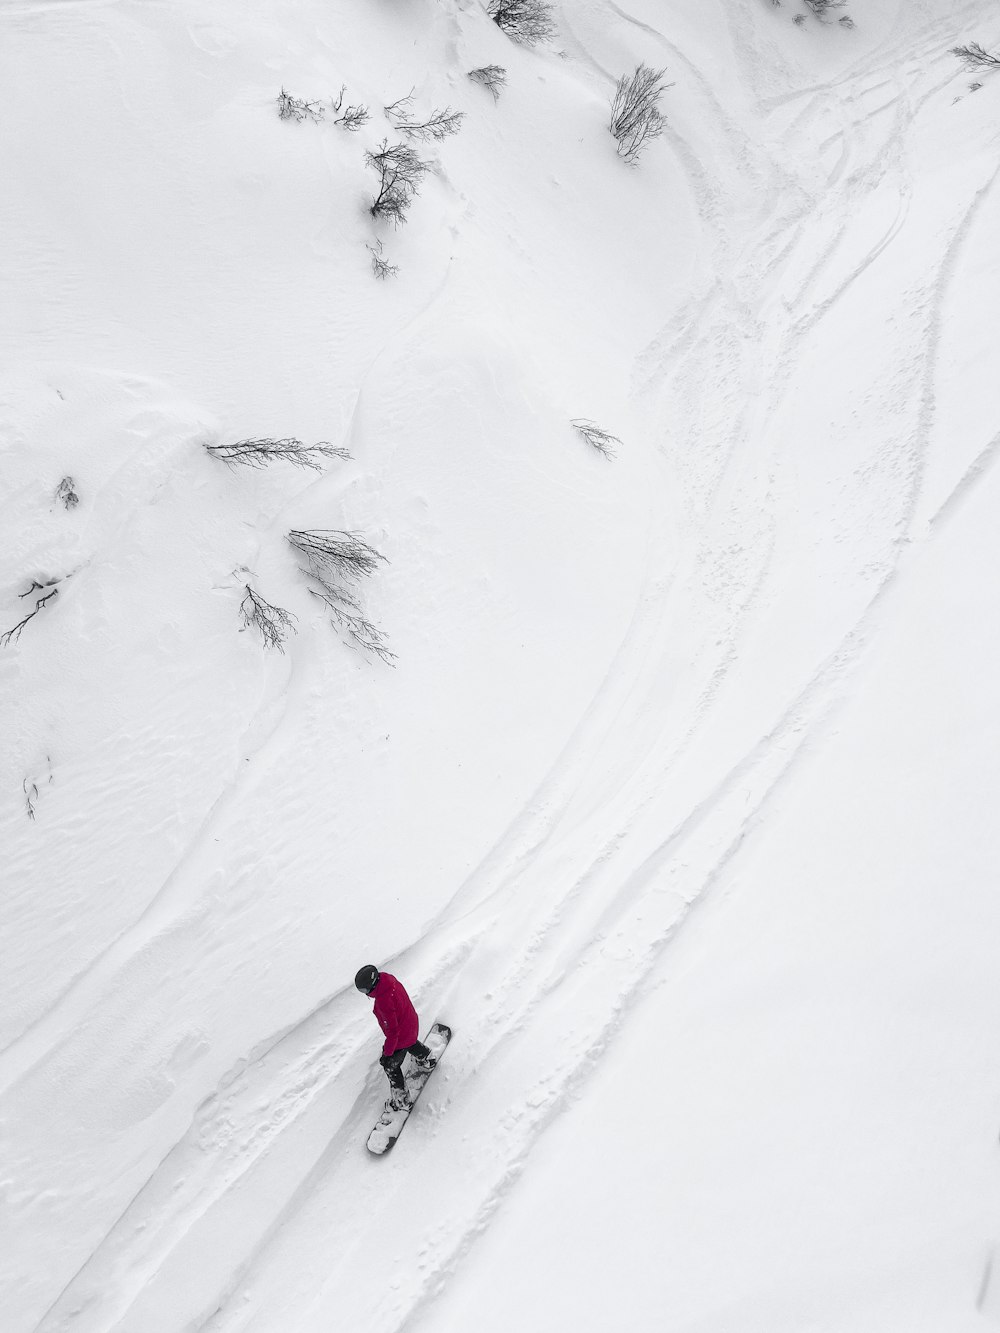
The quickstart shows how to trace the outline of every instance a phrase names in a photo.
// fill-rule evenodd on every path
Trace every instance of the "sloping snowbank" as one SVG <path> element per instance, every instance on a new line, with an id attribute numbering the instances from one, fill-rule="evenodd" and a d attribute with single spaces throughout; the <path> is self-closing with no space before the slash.
<path id="1" fill-rule="evenodd" d="M 553 49 L 512 47 L 475 4 L 304 1 L 296 5 L 8 5 L 1 62 L 4 269 L 0 633 L 55 586 L 59 590 L 0 655 L 0 833 L 4 847 L 1 1094 L 7 1211 L 15 1223 L 0 1268 L 11 1329 L 158 1330 L 500 1325 L 799 1329 L 807 1317 L 845 1329 L 969 1325 L 991 1247 L 994 1078 L 983 1069 L 996 1004 L 994 850 L 979 797 L 995 788 L 990 500 L 997 438 L 988 349 L 996 337 L 996 84 L 967 95 L 949 46 L 993 37 L 988 4 L 874 4 L 850 32 L 748 2 L 562 6 Z M 376 1168 L 360 1148 L 382 1091 L 372 1020 L 350 980 L 366 960 L 394 961 L 426 1017 L 447 1016 L 457 1036 L 397 1154 Z M 330 628 L 285 538 L 291 528 L 357 529 L 388 559 L 360 594 L 398 661 L 369 660 Z M 460 135 L 421 149 L 434 164 L 404 229 L 375 228 L 363 151 L 393 131 L 381 107 L 414 88 L 415 105 L 465 111 Z M 634 172 L 617 158 L 605 124 L 613 79 L 641 59 L 669 68 L 668 131 Z M 320 472 L 227 470 L 204 445 L 270 433 L 349 449 Z M 277 120 L 276 92 L 331 96 L 342 86 L 374 114 L 362 132 Z M 298 619 L 283 656 L 238 629 L 247 581 Z M 589 450 L 568 422 L 593 417 L 625 440 L 613 462 Z M 490 61 L 509 67 L 497 105 L 465 72 Z M 366 247 L 379 237 L 399 276 L 376 283 Z M 563 1235 L 568 1264 L 533 1265 Z M 68 475 L 80 499 L 68 510 L 55 494 Z M 526 1275 L 499 1300 L 496 1272 Z"/>

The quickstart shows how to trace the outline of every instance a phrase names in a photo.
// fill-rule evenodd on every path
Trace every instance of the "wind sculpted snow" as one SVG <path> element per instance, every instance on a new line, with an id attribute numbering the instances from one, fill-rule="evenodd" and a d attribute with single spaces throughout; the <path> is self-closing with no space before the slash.
<path id="1" fill-rule="evenodd" d="M 196 7 L 13 4 L 4 13 L 4 260 L 0 634 L 57 589 L 0 651 L 3 993 L 4 1311 L 11 1333 L 459 1328 L 728 1330 L 974 1329 L 990 1316 L 995 1222 L 996 839 L 987 803 L 997 784 L 994 495 L 998 80 L 973 91 L 949 47 L 1000 35 L 986 2 L 848 5 L 854 28 L 755 0 L 618 5 L 555 5 L 556 40 L 532 50 L 511 44 L 478 6 L 333 4 Z M 424 1021 L 448 1021 L 455 1036 L 398 1149 L 380 1164 L 363 1147 L 383 1094 L 376 1031 L 351 979 L 372 958 L 406 977 Z M 288 531 L 356 531 L 386 558 L 357 594 L 396 657 L 393 667 L 338 635 L 298 567 Z M 365 155 L 392 129 L 382 109 L 411 90 L 419 110 L 462 110 L 461 132 L 419 149 L 431 166 L 399 229 L 373 223 Z M 668 70 L 664 134 L 630 170 L 606 129 L 614 81 L 640 62 Z M 205 444 L 271 435 L 340 447 L 322 470 L 226 468 Z M 279 120 L 277 93 L 329 100 L 341 90 L 372 117 L 355 135 L 325 119 Z M 296 619 L 283 653 L 268 651 L 238 613 L 248 580 Z M 614 460 L 590 449 L 570 424 L 585 417 L 623 440 Z M 465 75 L 490 63 L 508 70 L 497 101 Z M 367 247 L 379 239 L 397 275 L 376 280 Z"/>

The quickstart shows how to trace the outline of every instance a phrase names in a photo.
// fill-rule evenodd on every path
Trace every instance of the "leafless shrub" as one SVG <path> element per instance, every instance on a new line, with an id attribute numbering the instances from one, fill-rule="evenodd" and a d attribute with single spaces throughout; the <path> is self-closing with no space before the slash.
<path id="1" fill-rule="evenodd" d="M 28 818 L 33 822 L 36 818 L 36 807 L 40 797 L 40 783 L 50 787 L 54 780 L 51 756 L 46 754 L 46 762 L 47 774 L 33 777 L 29 774 L 22 781 L 22 788 L 25 798 L 25 808 Z"/>
<path id="2" fill-rule="evenodd" d="M 360 579 L 371 575 L 385 559 L 356 532 L 332 530 L 296 531 L 288 533 L 288 541 L 305 559 L 304 571 L 316 586 L 309 589 L 310 593 L 320 599 L 329 611 L 334 625 L 362 648 L 375 654 L 388 664 L 393 665 L 396 656 L 389 650 L 384 634 L 363 614 L 355 588 Z"/>
<path id="3" fill-rule="evenodd" d="M 370 113 L 367 107 L 360 104 L 343 106 L 343 101 L 347 86 L 343 84 L 337 98 L 331 100 L 332 109 L 334 114 L 334 123 L 340 125 L 348 132 L 357 132 L 370 120 Z"/>
<path id="4" fill-rule="evenodd" d="M 418 191 L 422 178 L 429 168 L 429 164 L 421 159 L 413 148 L 403 143 L 391 145 L 384 139 L 376 152 L 365 152 L 366 164 L 378 173 L 378 192 L 374 197 L 369 211 L 374 218 L 391 220 L 395 227 L 406 221 L 406 213 Z"/>
<path id="5" fill-rule="evenodd" d="M 368 245 L 367 248 L 371 255 L 372 270 L 377 279 L 383 280 L 398 273 L 398 266 L 390 264 L 383 257 L 383 245 L 381 240 L 376 240 L 375 246 Z"/>
<path id="6" fill-rule="evenodd" d="M 245 587 L 245 595 L 240 607 L 240 612 L 244 623 L 240 632 L 252 626 L 259 631 L 266 647 L 277 648 L 279 652 L 284 652 L 283 644 L 288 635 L 295 632 L 294 624 L 295 618 L 291 613 L 269 603 L 263 598 L 247 583 Z"/>
<path id="7" fill-rule="evenodd" d="M 294 97 L 282 87 L 277 99 L 279 117 L 284 120 L 291 119 L 302 121 L 308 119 L 314 122 L 323 121 L 325 114 L 325 108 L 320 101 L 310 101 Z"/>
<path id="8" fill-rule="evenodd" d="M 650 141 L 662 134 L 665 121 L 657 106 L 658 99 L 668 86 L 662 82 L 666 70 L 655 70 L 641 63 L 631 76 L 623 76 L 618 80 L 611 108 L 610 132 L 616 141 L 618 154 L 632 165 Z"/>
<path id="9" fill-rule="evenodd" d="M 326 107 L 322 101 L 295 98 L 283 88 L 277 98 L 279 118 L 284 119 L 293 119 L 297 121 L 310 120 L 318 123 L 326 118 Z M 340 126 L 349 132 L 355 132 L 362 128 L 370 119 L 370 113 L 367 107 L 360 104 L 344 106 L 343 101 L 347 85 L 343 85 L 336 99 L 330 98 L 330 104 L 333 115 L 333 123 Z"/>
<path id="10" fill-rule="evenodd" d="M 297 466 L 321 470 L 322 466 L 320 459 L 327 457 L 336 457 L 346 461 L 352 457 L 347 449 L 322 441 L 310 446 L 293 437 L 277 439 L 265 437 L 247 439 L 229 444 L 206 444 L 206 450 L 210 455 L 231 465 L 238 464 L 254 467 L 263 467 L 275 461 L 287 461 Z"/>
<path id="11" fill-rule="evenodd" d="M 844 8 L 846 4 L 846 0 L 803 0 L 803 2 L 815 16 L 821 19 L 825 19 L 833 10 Z"/>
<path id="12" fill-rule="evenodd" d="M 36 599 L 34 608 L 9 630 L 0 635 L 0 648 L 5 647 L 19 639 L 21 632 L 28 622 L 37 615 L 58 592 L 58 579 L 50 579 L 43 583 L 33 580 L 28 589 L 18 597 L 23 599 L 30 596 L 37 591 L 45 594 Z M 45 593 L 46 588 L 51 590 Z"/>
<path id="13" fill-rule="evenodd" d="M 384 108 L 385 113 L 397 130 L 408 138 L 423 141 L 440 140 L 459 132 L 465 113 L 452 111 L 449 106 L 441 110 L 435 109 L 430 116 L 423 120 L 414 119 L 411 114 L 412 91 L 407 96 Z"/>
<path id="14" fill-rule="evenodd" d="M 516 43 L 527 46 L 533 46 L 551 39 L 555 30 L 551 7 L 542 0 L 489 0 L 488 14 L 506 36 Z"/>
<path id="15" fill-rule="evenodd" d="M 960 59 L 966 69 L 973 71 L 984 69 L 995 69 L 1000 68 L 1000 56 L 989 53 L 979 43 L 973 42 L 967 45 L 951 48 L 950 53 Z"/>
<path id="16" fill-rule="evenodd" d="M 411 87 L 409 93 L 399 98 L 392 103 L 383 106 L 383 111 L 387 118 L 394 121 L 400 118 L 406 119 L 409 113 L 409 109 L 412 104 L 415 88 Z"/>
<path id="17" fill-rule="evenodd" d="M 622 445 L 620 438 L 604 430 L 588 419 L 575 419 L 570 422 L 586 442 L 605 457 L 610 458 L 615 457 L 616 449 Z"/>
<path id="18" fill-rule="evenodd" d="M 370 119 L 370 113 L 364 105 L 349 105 L 340 116 L 336 117 L 334 123 L 342 126 L 346 131 L 351 133 L 356 132 L 364 126 Z"/>
<path id="19" fill-rule="evenodd" d="M 369 545 L 357 532 L 340 530 L 293 530 L 288 535 L 289 541 L 306 559 L 314 577 L 335 581 L 344 578 L 357 579 L 371 575 L 387 559 Z"/>
<path id="20" fill-rule="evenodd" d="M 507 85 L 507 72 L 505 68 L 498 65 L 492 64 L 469 71 L 467 77 L 474 82 L 488 89 L 496 102 L 502 89 Z"/>
<path id="21" fill-rule="evenodd" d="M 67 510 L 74 508 L 79 502 L 79 497 L 76 493 L 74 479 L 70 476 L 66 476 L 60 482 L 55 493 L 55 498 L 64 505 Z"/>
<path id="22" fill-rule="evenodd" d="M 354 595 L 345 589 L 324 584 L 318 589 L 309 589 L 310 593 L 322 601 L 329 611 L 333 625 L 361 648 L 376 655 L 388 665 L 395 665 L 396 655 L 390 650 L 385 635 L 363 613 Z"/>

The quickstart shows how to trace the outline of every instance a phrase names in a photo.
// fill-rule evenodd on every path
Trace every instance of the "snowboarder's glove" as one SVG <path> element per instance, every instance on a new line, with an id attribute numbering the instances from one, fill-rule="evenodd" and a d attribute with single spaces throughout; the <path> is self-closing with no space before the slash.
<path id="1" fill-rule="evenodd" d="M 380 1057 L 379 1062 L 383 1069 L 388 1069 L 394 1062 L 392 1056 L 384 1055 L 384 1054 Z"/>

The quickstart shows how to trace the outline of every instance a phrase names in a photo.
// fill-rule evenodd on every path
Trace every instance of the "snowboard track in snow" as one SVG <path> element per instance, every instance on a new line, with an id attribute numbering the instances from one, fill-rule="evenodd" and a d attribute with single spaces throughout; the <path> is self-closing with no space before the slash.
<path id="1" fill-rule="evenodd" d="M 633 364 L 633 385 L 651 420 L 661 420 L 720 354 L 720 329 L 735 325 L 744 341 L 719 373 L 758 387 L 757 397 L 735 395 L 727 427 L 689 467 L 691 556 L 676 569 L 666 537 L 651 532 L 645 580 L 631 623 L 599 688 L 551 768 L 492 847 L 404 953 L 437 1017 L 454 1022 L 456 1038 L 398 1153 L 375 1168 L 363 1153 L 363 1137 L 377 1106 L 381 1076 L 371 1070 L 371 1022 L 349 985 L 258 1043 L 226 1073 L 41 1318 L 36 1329 L 137 1333 L 158 1290 L 177 1291 L 187 1255 L 223 1234 L 237 1209 L 258 1219 L 200 1284 L 184 1318 L 205 1333 L 248 1329 L 276 1333 L 284 1310 L 319 1328 L 332 1310 L 372 1333 L 414 1333 L 528 1167 L 534 1145 L 574 1103 L 638 1005 L 654 991 L 679 932 L 707 909 L 745 843 L 818 751 L 909 562 L 933 430 L 942 314 L 963 246 L 996 180 L 995 171 L 952 225 L 935 266 L 922 282 L 917 362 L 903 367 L 900 398 L 913 386 L 919 398 L 904 442 L 883 442 L 889 465 L 905 482 L 879 533 L 887 552 L 855 597 L 856 610 L 811 664 L 787 675 L 780 703 L 755 715 L 753 738 L 719 746 L 714 764 L 696 764 L 704 736 L 726 729 L 733 685 L 778 580 L 777 520 L 767 513 L 737 550 L 732 516 L 750 472 L 776 461 L 767 434 L 793 394 L 803 347 L 838 319 L 913 221 L 914 195 L 905 141 L 922 109 L 951 79 L 936 77 L 915 95 L 873 55 L 839 78 L 766 101 L 766 111 L 793 114 L 768 163 L 748 163 L 746 138 L 694 64 L 686 64 L 741 193 L 770 181 L 749 229 L 726 218 L 724 194 L 678 129 L 669 136 L 703 214 L 716 266 L 713 280 L 669 318 Z M 74 1022 L 72 1010 L 112 984 L 119 968 L 190 908 L 182 888 L 215 824 L 238 799 L 246 757 L 241 748 L 231 783 L 219 793 L 146 909 L 72 983 L 7 1052 L 2 1070 L 11 1087 L 62 1043 Z M 381 1232 L 406 1260 L 398 1288 L 357 1293 L 351 1261 Z M 422 307 L 381 347 L 360 379 L 344 440 L 355 446 L 366 387 L 380 358 L 431 320 L 449 279 L 450 264 Z M 978 453 L 932 514 L 929 531 L 954 518 L 1000 454 L 999 432 Z M 855 216 L 885 186 L 895 205 L 861 254 L 850 256 Z M 701 619 L 712 627 L 686 679 L 670 655 L 677 624 Z M 841 122 L 819 145 L 836 159 L 812 179 L 778 161 L 787 147 L 804 156 L 831 119 Z M 435 1215 L 432 1188 L 436 1171 L 464 1174 L 461 1209 Z M 284 713 L 265 698 L 251 727 L 257 754 L 277 735 Z M 945 25 L 929 23 L 911 63 L 938 55 Z M 620 19 L 682 55 L 644 22 L 612 5 Z M 473 994 L 448 979 L 463 973 L 476 979 Z M 419 1251 L 405 1220 L 421 1214 Z M 786 208 L 776 219 L 767 210 L 780 195 Z M 65 5 L 14 8 L 14 16 Z"/>

